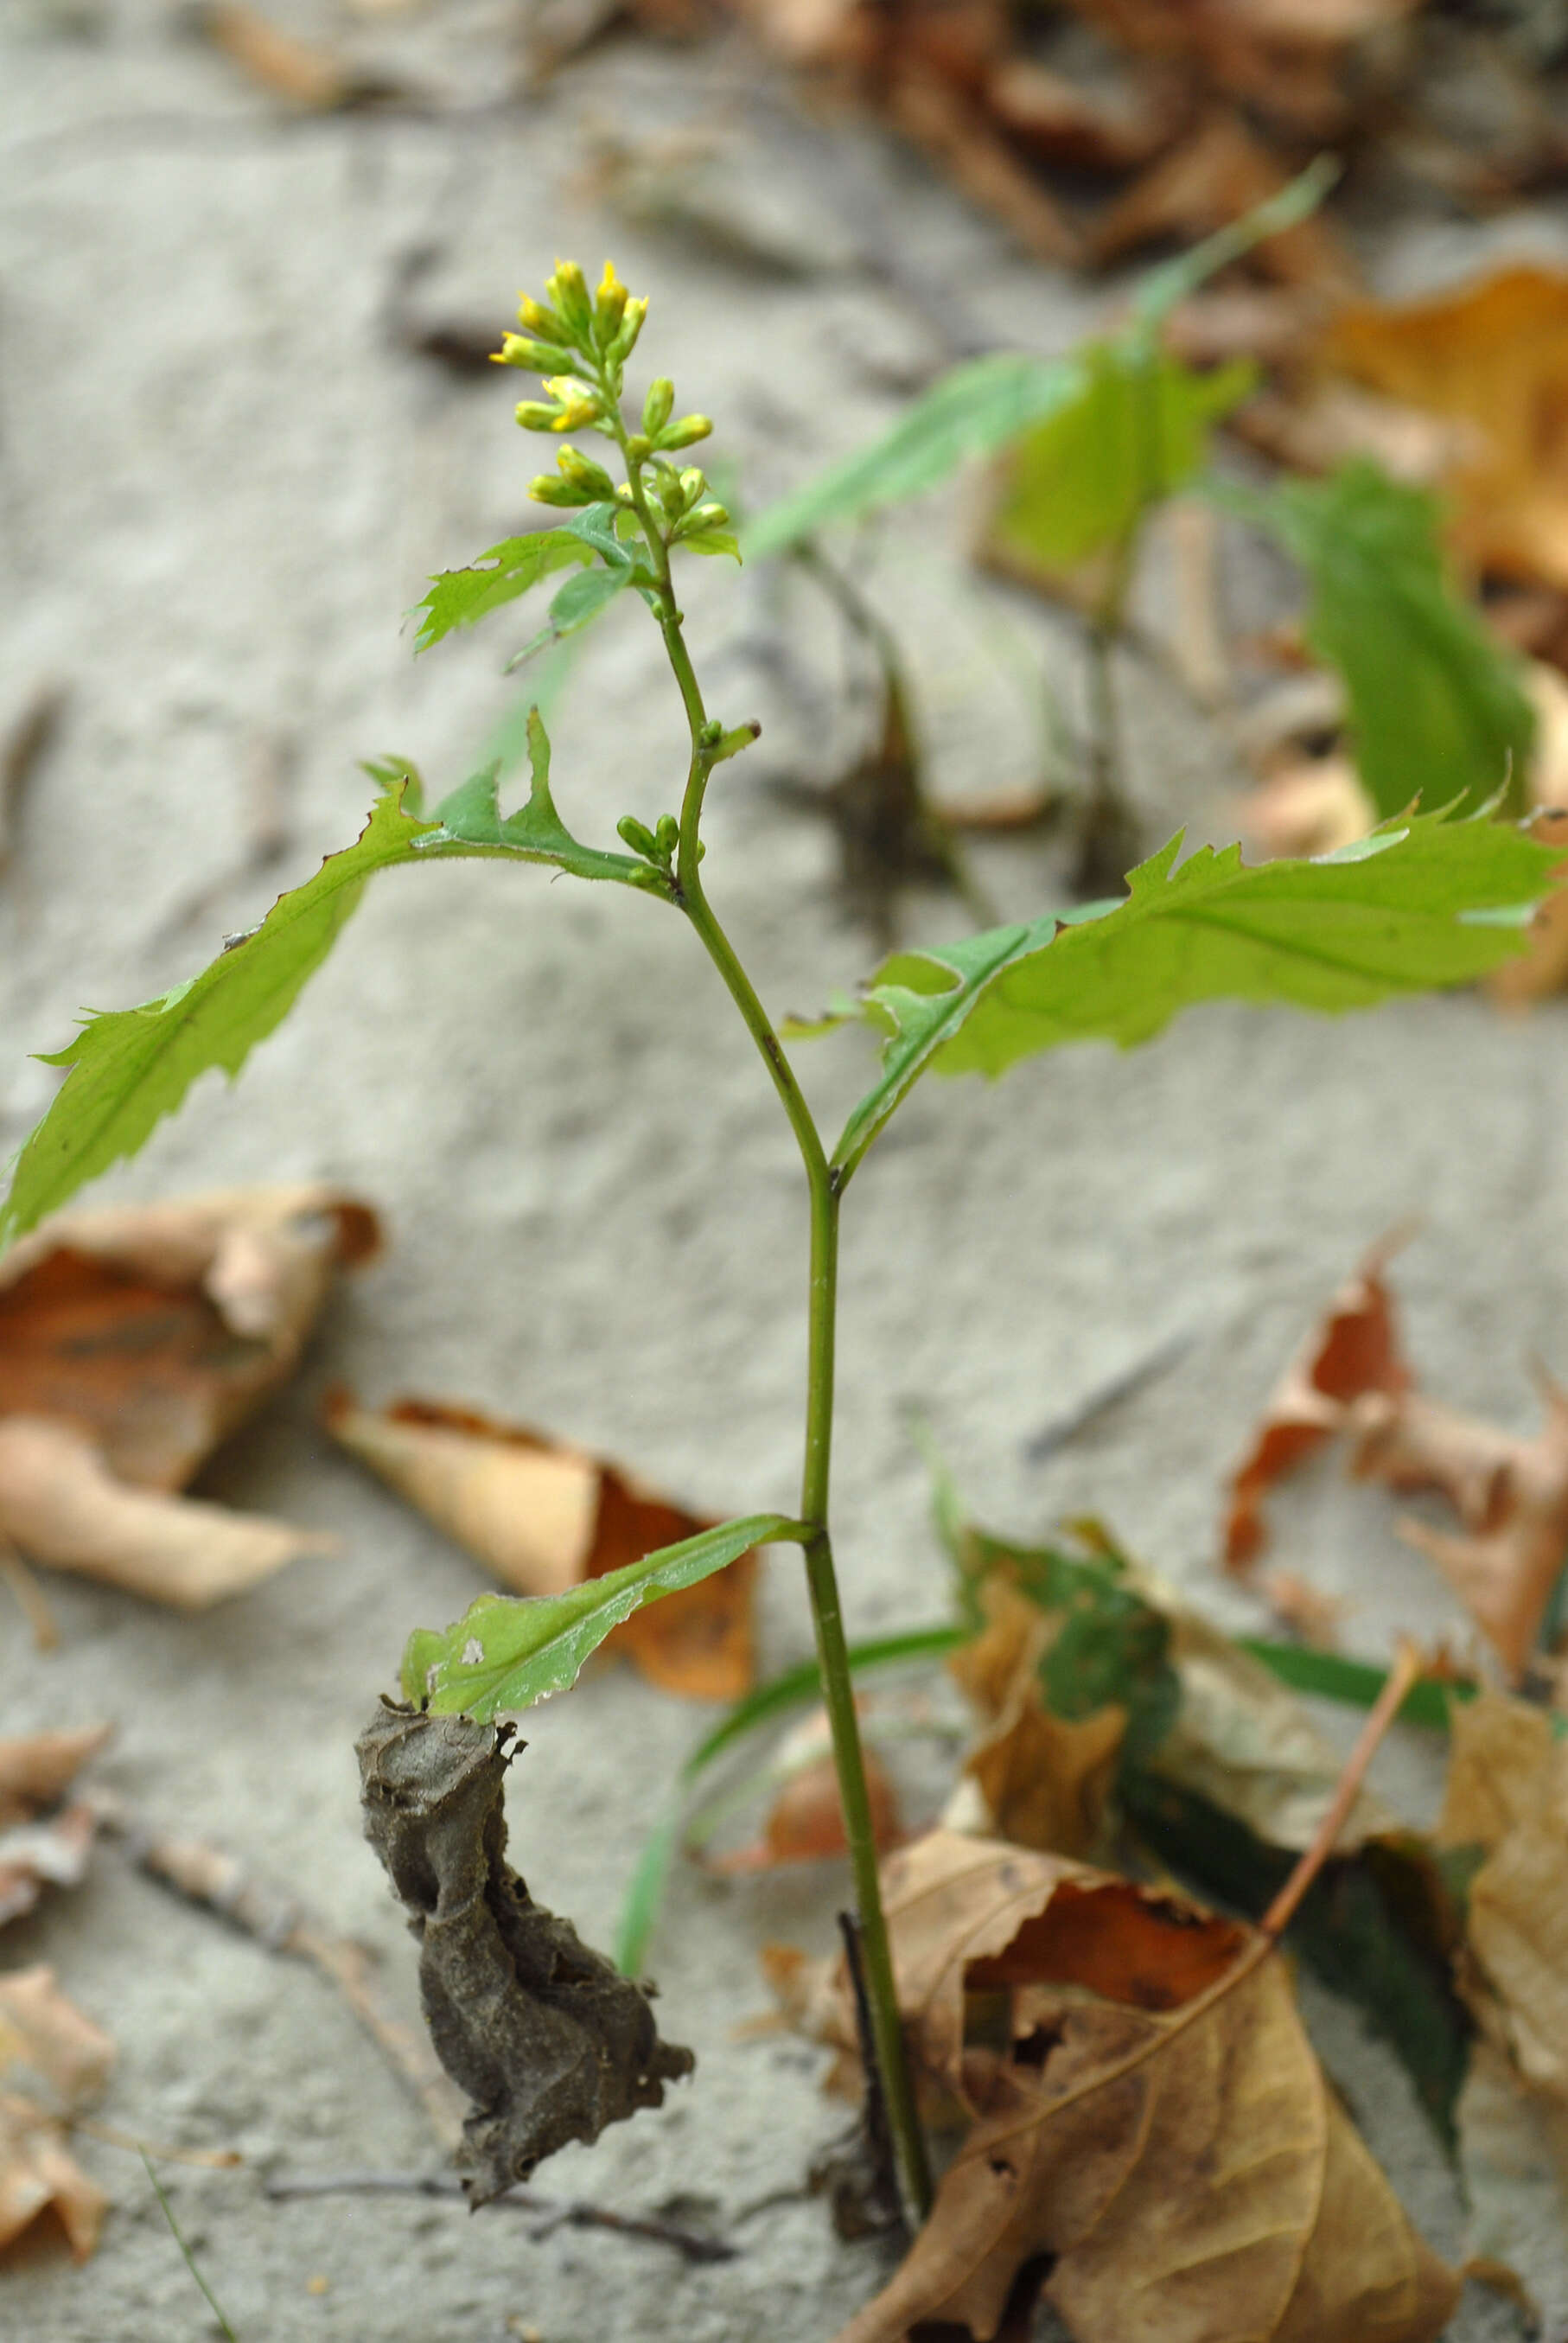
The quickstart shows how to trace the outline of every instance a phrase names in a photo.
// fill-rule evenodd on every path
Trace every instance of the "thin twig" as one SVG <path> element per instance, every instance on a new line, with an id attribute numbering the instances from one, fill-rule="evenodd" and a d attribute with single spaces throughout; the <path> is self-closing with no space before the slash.
<path id="1" fill-rule="evenodd" d="M 742 2249 L 727 2240 L 708 2237 L 654 2216 L 628 2215 L 583 2200 L 564 2201 L 543 2197 L 525 2187 L 516 2187 L 489 2200 L 489 2205 L 547 2216 L 547 2227 L 596 2227 L 669 2245 L 692 2262 L 710 2263 L 737 2258 Z M 264 2181 L 265 2193 L 273 2202 L 335 2195 L 413 2195 L 445 2200 L 464 2200 L 463 2184 L 455 2176 L 351 2169 L 317 2175 L 277 2175 Z"/>
<path id="2" fill-rule="evenodd" d="M 1200 2021 L 1248 1978 L 1275 1952 L 1280 1937 L 1331 1854 L 1377 1749 L 1422 1671 L 1421 1655 L 1412 1644 L 1402 1641 L 1392 1670 L 1354 1746 L 1318 1831 L 1266 1913 L 1256 1935 L 1227 1970 L 1131 2051 L 1048 2103 L 1032 2105 L 1009 2130 L 987 2132 L 983 2151 L 989 2155 L 1015 2132 L 1028 2131 L 1120 2080 L 1167 2048 L 1172 2040 Z"/>
<path id="3" fill-rule="evenodd" d="M 1102 1382 L 1072 1406 L 1054 1417 L 1025 1443 L 1023 1453 L 1029 1463 L 1047 1462 L 1115 1405 L 1131 1396 L 1175 1364 L 1191 1347 L 1197 1337 L 1197 1330 L 1190 1327 L 1164 1339 L 1131 1364 Z"/>
<path id="4" fill-rule="evenodd" d="M 235 2332 L 195 2260 L 194 2256 L 180 2230 L 168 2198 L 148 2157 L 144 2154 L 143 2162 L 172 2234 L 192 2277 L 210 2308 L 227 2343 L 239 2343 Z"/>
<path id="5" fill-rule="evenodd" d="M 35 1650 L 43 1654 L 59 1647 L 60 1633 L 54 1613 L 37 1579 L 11 1544 L 0 1538 L 0 1574 L 25 1618 L 33 1634 Z"/>
<path id="6" fill-rule="evenodd" d="M 206 1842 L 162 1837 L 132 1816 L 117 1801 L 100 1794 L 94 1801 L 100 1823 L 121 1836 L 132 1862 L 146 1877 L 199 1907 L 213 1913 L 270 1951 L 308 1962 L 328 1979 L 419 2104 L 442 2146 L 452 2150 L 461 2138 L 463 2102 L 425 2038 L 402 2020 L 382 1986 L 372 1955 L 351 1938 L 334 1935 L 295 1901 L 262 1881 L 235 1856 Z"/>

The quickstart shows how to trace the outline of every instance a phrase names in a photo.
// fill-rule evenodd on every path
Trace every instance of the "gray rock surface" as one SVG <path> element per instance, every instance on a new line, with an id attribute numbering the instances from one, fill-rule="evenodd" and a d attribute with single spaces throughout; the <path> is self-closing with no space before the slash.
<path id="1" fill-rule="evenodd" d="M 19 1142 L 51 1089 L 25 1050 L 59 1046 L 80 1003 L 119 1005 L 163 990 L 357 828 L 367 799 L 357 758 L 396 749 L 449 787 L 518 700 L 507 619 L 415 664 L 398 622 L 425 577 L 518 527 L 538 447 L 510 431 L 507 377 L 457 381 L 387 330 L 396 306 L 499 328 L 561 251 L 616 261 L 655 301 L 646 347 L 760 500 L 871 431 L 953 340 L 1064 347 L 1102 307 L 1095 291 L 1020 264 L 922 167 L 850 121 L 800 118 L 742 49 L 600 51 L 515 108 L 518 14 L 496 0 L 353 16 L 300 0 L 292 21 L 418 85 L 423 110 L 293 119 L 154 0 L 15 0 L 0 20 L 0 558 L 6 615 L 0 715 L 52 676 L 70 688 L 65 727 L 32 789 L 0 907 L 0 1147 Z M 378 1950 L 411 2009 L 415 1954 L 358 1828 L 352 1735 L 412 1625 L 456 1616 L 481 1574 L 327 1444 L 315 1413 L 328 1382 L 465 1399 L 606 1449 L 706 1509 L 792 1505 L 802 1364 L 803 1207 L 789 1136 L 722 991 L 681 925 L 649 902 L 478 866 L 388 878 L 236 1092 L 210 1081 L 114 1189 L 146 1196 L 239 1181 L 327 1175 L 385 1209 L 392 1250 L 334 1303 L 302 1383 L 216 1462 L 208 1492 L 342 1534 L 342 1559 L 297 1566 L 216 1614 L 186 1620 L 60 1579 L 61 1653 L 42 1661 L 0 1610 L 3 1729 L 113 1715 L 121 1730 L 101 1774 L 150 1820 L 220 1841 Z M 1333 1024 L 1213 1008 L 1137 1058 L 1077 1051 L 995 1088 L 930 1084 L 862 1174 L 847 1214 L 836 1523 L 853 1634 L 936 1618 L 946 1598 L 907 1411 L 920 1409 L 989 1519 L 1024 1531 L 1091 1507 L 1231 1624 L 1257 1615 L 1214 1572 L 1219 1483 L 1309 1310 L 1391 1222 L 1423 1216 L 1397 1277 L 1430 1385 L 1455 1403 L 1530 1424 L 1529 1353 L 1561 1365 L 1568 1060 L 1558 1011 L 1516 1025 L 1461 997 Z M 876 2249 L 836 2245 L 818 2206 L 785 2197 L 741 2224 L 742 2259 L 689 2270 L 654 2247 L 415 2199 L 265 2200 L 269 2171 L 432 2164 L 422 2120 L 327 1985 L 138 1880 L 109 1848 L 83 1888 L 6 1935 L 7 1961 L 44 1958 L 122 2046 L 106 2117 L 146 2137 L 239 2148 L 237 2172 L 166 2168 L 180 2222 L 244 2343 L 555 2342 L 819 2343 L 872 2288 Z M 539 2187 L 637 2209 L 696 2192 L 729 2221 L 799 2178 L 836 2125 L 808 2048 L 736 2029 L 765 2005 L 755 1949 L 768 1936 L 827 1946 L 841 1881 L 790 1876 L 730 1887 L 684 1878 L 656 1946 L 662 2026 L 699 2053 L 695 2084 L 541 2176 Z M 689 635 L 725 718 L 762 717 L 764 743 L 714 786 L 712 892 L 771 1005 L 809 1009 L 872 957 L 834 897 L 832 841 L 766 784 L 829 775 L 853 734 L 835 644 L 803 589 L 701 569 L 689 589 Z M 968 576 L 960 494 L 883 535 L 869 573 L 910 639 L 944 786 L 990 787 L 1035 770 L 1045 685 L 1072 723 L 1082 682 L 1070 627 Z M 665 1785 L 703 1719 L 614 1667 L 533 1718 L 511 1793 L 512 1847 L 538 1893 L 601 1945 Z M 159 2343 L 213 2331 L 135 2158 L 86 2141 L 81 2154 L 116 2200 L 99 2255 L 80 2271 L 35 2257 L 0 2280 L 0 2333 L 27 2343 Z M 588 642 L 552 713 L 559 803 L 589 837 L 671 803 L 680 770 L 678 712 L 653 630 L 627 605 Z M 1279 1507 L 1279 1557 L 1352 1597 L 1354 1646 L 1456 1622 L 1377 1500 L 1322 1473 Z M 1136 789 L 1154 832 L 1227 828 L 1225 750 L 1156 672 L 1125 669 Z M 1330 2007 L 1324 2047 L 1419 2219 L 1452 2250 L 1460 2207 L 1438 2150 L 1384 2053 Z M 658 171 L 616 208 L 607 145 L 719 131 L 699 228 L 670 226 Z M 1179 1334 L 1180 1359 L 1040 1467 L 1030 1435 Z M 780 1553 L 765 1578 L 762 1642 L 770 1668 L 809 1647 L 797 1565 Z M 1473 247 L 1425 228 L 1372 250 L 1387 283 L 1453 276 Z M 801 1058 L 826 1115 L 853 1100 L 869 1061 L 855 1035 Z M 1046 850 L 1016 847 L 983 865 L 1010 911 L 1057 898 Z M 286 777 L 287 843 L 274 869 L 246 860 L 267 760 Z M 1382 1770 L 1392 1795 L 1431 1804 L 1431 1753 L 1397 1745 Z M 1472 2288 L 1455 2336 L 1512 2335 L 1513 2316 Z M 910 933 L 963 927 L 950 900 L 909 903 Z M 1262 567 L 1230 581 L 1251 613 L 1279 584 Z M 1532 248 L 1562 251 L 1564 215 L 1539 213 Z M 439 256 L 399 297 L 409 253 Z"/>

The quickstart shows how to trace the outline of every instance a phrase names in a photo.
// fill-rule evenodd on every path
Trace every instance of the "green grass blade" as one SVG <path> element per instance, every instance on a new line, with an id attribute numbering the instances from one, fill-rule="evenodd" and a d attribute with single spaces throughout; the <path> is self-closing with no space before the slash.
<path id="1" fill-rule="evenodd" d="M 812 1658 L 796 1664 L 745 1697 L 707 1735 L 683 1765 L 666 1809 L 648 1835 L 628 1887 L 618 1930 L 615 1959 L 627 1976 L 639 1975 L 662 1905 L 669 1874 L 680 1839 L 685 1806 L 699 1779 L 718 1757 L 752 1731 L 821 1694 L 819 1662 Z M 943 1658 L 968 1640 L 969 1631 L 955 1625 L 900 1633 L 849 1646 L 850 1672 L 857 1675 L 883 1666 Z"/>
<path id="2" fill-rule="evenodd" d="M 168 2226 L 190 2274 L 207 2303 L 226 2343 L 239 2343 L 235 2331 L 202 2273 L 188 2245 L 178 2226 L 168 2197 L 158 2178 L 149 2156 L 144 2151 L 142 2160 Z"/>

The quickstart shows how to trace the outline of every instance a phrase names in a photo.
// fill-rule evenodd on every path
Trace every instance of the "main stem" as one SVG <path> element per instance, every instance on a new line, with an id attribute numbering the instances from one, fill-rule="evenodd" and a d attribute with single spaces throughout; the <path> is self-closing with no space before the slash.
<path id="1" fill-rule="evenodd" d="M 691 759 L 681 810 L 677 880 L 679 901 L 723 980 L 759 1051 L 794 1132 L 808 1177 L 810 1207 L 807 1409 L 800 1515 L 809 1530 L 804 1557 L 848 1847 L 854 1879 L 871 2029 L 903 2187 L 920 2219 L 930 2209 L 932 2189 L 924 2138 L 919 2121 L 899 2014 L 889 1935 L 879 1891 L 876 1843 L 828 1517 L 833 1411 L 839 1184 L 807 1103 L 768 1015 L 705 894 L 699 870 L 699 819 L 711 767 L 705 740 L 708 715 L 684 639 L 666 545 L 641 488 L 638 467 L 627 454 L 634 508 L 644 529 L 658 585 L 658 622 L 690 727 Z"/>

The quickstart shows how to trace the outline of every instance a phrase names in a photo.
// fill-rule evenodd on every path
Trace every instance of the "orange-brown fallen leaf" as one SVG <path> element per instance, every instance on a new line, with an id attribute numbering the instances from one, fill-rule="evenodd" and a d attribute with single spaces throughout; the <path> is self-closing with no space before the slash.
<path id="1" fill-rule="evenodd" d="M 1457 500 L 1452 528 L 1457 551 L 1473 568 L 1558 587 L 1568 586 L 1568 274 L 1517 264 L 1436 298 L 1398 307 L 1360 303 L 1339 313 L 1325 336 L 1319 353 L 1322 370 L 1463 427 L 1465 450 L 1447 467 L 1447 481 Z"/>
<path id="2" fill-rule="evenodd" d="M 1372 1250 L 1352 1278 L 1337 1293 L 1276 1386 L 1248 1454 L 1231 1477 L 1224 1541 L 1224 1564 L 1233 1573 L 1244 1572 L 1263 1548 L 1267 1535 L 1261 1511 L 1264 1493 L 1314 1451 L 1347 1427 L 1351 1404 L 1374 1391 L 1396 1401 L 1410 1388 L 1412 1378 L 1396 1340 L 1392 1299 L 1382 1273 L 1394 1244 L 1386 1243 Z"/>
<path id="3" fill-rule="evenodd" d="M 733 1850 L 704 1857 L 705 1867 L 716 1874 L 736 1875 L 845 1855 L 848 1846 L 826 1711 L 819 1709 L 785 1736 L 768 1770 L 767 1780 L 780 1784 L 758 1839 Z M 904 1836 L 896 1787 L 873 1746 L 862 1715 L 863 1754 L 873 1836 L 879 1854 L 891 1850 Z"/>
<path id="4" fill-rule="evenodd" d="M 0 1738 L 0 1825 L 30 1818 L 35 1811 L 52 1805 L 62 1798 L 82 1766 L 103 1747 L 114 1732 L 113 1725 L 103 1723 L 69 1730 L 45 1730 L 21 1736 Z"/>
<path id="5" fill-rule="evenodd" d="M 116 2054 L 111 2040 L 57 1991 L 51 1968 L 37 1966 L 0 1976 L 0 2251 L 51 2210 L 59 2218 L 75 2259 L 86 2259 L 95 2245 L 107 2201 L 102 2190 L 83 2173 L 68 2151 L 65 2117 L 90 2103 L 106 2084 Z M 54 2110 L 15 2086 L 27 2079 L 41 2087 L 55 2103 Z"/>
<path id="6" fill-rule="evenodd" d="M 1460 1517 L 1461 1534 L 1444 1533 L 1415 1521 L 1401 1521 L 1399 1534 L 1436 1564 L 1515 1678 L 1526 1667 L 1568 1548 L 1568 1395 L 1542 1373 L 1538 1377 L 1546 1411 L 1543 1431 L 1528 1440 L 1450 1409 L 1418 1392 L 1398 1342 L 1392 1297 L 1381 1273 L 1392 1247 L 1378 1247 L 1332 1303 L 1275 1391 L 1248 1455 L 1232 1476 L 1223 1545 L 1227 1568 L 1244 1574 L 1266 1543 L 1261 1501 L 1270 1488 L 1324 1442 L 1341 1433 L 1350 1437 L 1349 1469 L 1353 1477 L 1375 1480 L 1402 1493 L 1431 1492 L 1445 1496 Z"/>
<path id="7" fill-rule="evenodd" d="M 243 1590 L 297 1554 L 332 1550 L 326 1538 L 177 1497 L 210 1453 L 292 1373 L 337 1269 L 369 1257 L 380 1242 L 375 1214 L 334 1189 L 315 1185 L 239 1191 L 146 1206 L 116 1207 L 57 1216 L 13 1248 L 0 1264 L 0 1533 L 37 1561 L 101 1577 L 152 1598 L 196 1608 Z"/>
<path id="8" fill-rule="evenodd" d="M 939 1831 L 894 1856 L 883 1869 L 898 1987 L 916 2062 L 968 2108 L 974 2123 L 904 2264 L 886 2289 L 843 2330 L 838 2343 L 904 2343 L 921 2321 L 946 2321 L 989 2343 L 1021 2268 L 1044 2254 L 1053 2258 L 1045 2293 L 1081 2342 L 1232 2343 L 1241 2335 L 1304 2343 L 1419 2343 L 1438 2334 L 1456 2302 L 1460 2282 L 1419 2239 L 1316 2065 L 1277 1959 L 1238 1969 L 1254 1937 L 1183 1902 L 1062 1860 Z M 792 1977 L 794 1998 L 842 2054 L 854 2041 L 847 1981 L 837 1964 L 825 1978 Z"/>
<path id="9" fill-rule="evenodd" d="M 349 1393 L 337 1393 L 327 1403 L 326 1420 L 331 1433 L 518 1594 L 554 1594 L 712 1527 L 710 1520 L 686 1512 L 606 1461 L 521 1427 L 500 1423 L 475 1412 L 413 1399 L 377 1411 L 361 1407 Z M 752 1596 L 756 1557 L 748 1554 L 700 1584 L 633 1614 L 608 1639 L 658 1686 L 696 1698 L 734 1699 L 749 1688 L 753 1673 Z"/>

